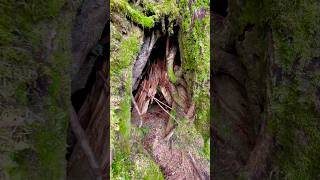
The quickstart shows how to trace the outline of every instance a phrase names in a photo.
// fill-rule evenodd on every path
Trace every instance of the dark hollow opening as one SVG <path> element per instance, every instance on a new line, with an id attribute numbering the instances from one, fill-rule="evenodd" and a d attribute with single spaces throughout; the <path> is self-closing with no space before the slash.
<path id="1" fill-rule="evenodd" d="M 159 38 L 155 44 L 151 52 L 150 56 L 146 65 L 143 70 L 141 77 L 142 77 L 138 87 L 140 86 L 143 80 L 148 78 L 148 72 L 150 71 L 151 65 L 155 63 L 160 60 L 163 61 L 161 60 L 165 61 L 166 51 L 166 43 L 168 36 L 163 36 Z M 174 65 L 176 65 L 181 66 L 181 62 L 179 49 L 178 40 L 178 28 L 174 29 L 175 34 L 171 36 L 169 41 L 170 43 L 170 47 L 175 46 L 176 46 L 177 50 L 174 61 Z M 135 89 L 133 92 L 134 97 L 138 91 L 139 88 Z"/>

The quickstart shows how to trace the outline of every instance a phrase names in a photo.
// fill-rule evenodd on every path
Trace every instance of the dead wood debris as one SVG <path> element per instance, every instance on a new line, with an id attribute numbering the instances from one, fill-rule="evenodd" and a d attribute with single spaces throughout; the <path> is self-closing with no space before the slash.
<path id="1" fill-rule="evenodd" d="M 77 139 L 80 143 L 81 147 L 86 155 L 90 164 L 90 165 L 96 176 L 100 179 L 102 178 L 102 172 L 97 160 L 93 152 L 87 137 L 82 127 L 81 126 L 76 113 L 73 107 L 71 107 L 71 114 L 70 123 L 71 127 L 77 138 Z"/>
<path id="2" fill-rule="evenodd" d="M 170 82 L 169 78 L 165 69 L 165 65 L 162 60 L 152 65 L 148 74 L 148 79 L 144 79 L 141 84 L 135 97 L 137 108 L 140 112 L 140 116 L 146 113 L 148 109 L 150 104 L 151 104 L 155 101 L 165 112 L 172 116 L 166 109 L 172 110 L 175 105 L 176 104 L 182 107 L 184 116 L 190 119 L 194 116 L 194 104 L 190 106 L 190 99 L 184 86 L 180 86 L 180 84 L 176 86 Z M 160 91 L 163 96 L 166 103 L 163 102 L 156 98 L 155 97 L 159 86 Z"/>
<path id="3" fill-rule="evenodd" d="M 142 72 L 148 60 L 152 50 L 157 40 L 160 36 L 160 32 L 156 31 L 158 32 L 153 33 L 151 37 L 147 37 L 145 40 L 139 55 L 134 65 L 133 70 L 133 77 L 132 75 L 133 83 L 133 90 L 137 89 L 140 79 Z"/>

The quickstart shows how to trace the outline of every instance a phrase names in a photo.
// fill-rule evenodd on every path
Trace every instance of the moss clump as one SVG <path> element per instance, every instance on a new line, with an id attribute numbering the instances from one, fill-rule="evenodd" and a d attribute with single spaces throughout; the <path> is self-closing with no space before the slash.
<path id="1" fill-rule="evenodd" d="M 111 23 L 111 45 L 112 49 L 110 65 L 110 79 L 111 85 L 110 89 L 111 93 L 111 148 L 114 150 L 111 173 L 111 177 L 115 179 L 119 179 L 123 178 L 127 179 L 131 179 L 134 171 L 134 165 L 131 158 L 132 145 L 130 141 L 132 132 L 131 129 L 131 89 L 132 69 L 133 63 L 140 49 L 141 43 L 141 32 L 138 28 L 134 27 L 130 30 L 128 36 L 120 34 L 119 24 L 124 23 L 127 21 L 122 18 L 123 22 L 116 24 Z"/>
<path id="2" fill-rule="evenodd" d="M 144 0 L 142 3 L 143 8 L 146 13 L 153 13 L 157 21 L 161 21 L 162 25 L 162 30 L 164 33 L 166 30 L 169 34 L 169 35 L 173 34 L 173 28 L 174 24 L 178 18 L 179 16 L 179 8 L 177 2 L 176 4 L 176 0 L 167 0 L 156 2 L 158 1 L 149 1 Z M 167 17 L 168 21 L 167 29 L 165 29 L 165 25 L 164 18 Z"/>
<path id="3" fill-rule="evenodd" d="M 174 73 L 173 66 L 174 65 L 169 65 L 168 68 L 168 72 L 167 70 L 169 78 L 171 82 L 175 84 L 176 82 L 176 77 Z"/>
<path id="4" fill-rule="evenodd" d="M 319 116 L 314 111 L 314 107 L 311 105 L 312 99 L 307 98 L 308 95 L 300 91 L 298 85 L 294 83 L 290 85 L 278 87 L 274 89 L 272 108 L 274 114 L 274 118 L 271 122 L 270 126 L 274 135 L 275 135 L 277 142 L 282 150 L 277 152 L 275 160 L 276 163 L 279 167 L 280 171 L 278 175 L 280 177 L 286 176 L 291 179 L 300 179 L 299 177 L 308 179 L 312 179 L 319 175 L 320 170 L 316 162 L 319 162 L 320 154 L 316 149 L 320 149 L 320 144 L 318 140 L 320 136 L 320 132 L 317 126 L 319 126 Z"/>
<path id="5" fill-rule="evenodd" d="M 164 180 L 164 178 L 158 165 L 150 158 L 144 154 L 137 154 L 134 159 L 134 172 L 137 173 L 132 176 L 136 177 L 134 179 L 153 180 Z"/>
<path id="6" fill-rule="evenodd" d="M 265 35 L 265 27 L 271 26 L 274 43 L 276 59 L 275 60 L 278 65 L 286 71 L 290 71 L 293 64 L 298 58 L 301 66 L 305 65 L 310 58 L 319 56 L 320 55 L 318 50 L 320 46 L 319 40 L 320 38 L 318 33 L 320 28 L 318 25 L 320 21 L 319 6 L 319 2 L 315 0 L 301 1 L 297 1 L 293 2 L 286 0 L 275 1 L 271 0 L 265 0 L 261 1 L 247 1 L 241 9 L 241 13 L 238 20 L 239 28 L 241 33 L 247 24 L 254 24 L 260 27 L 260 33 Z"/>
<path id="7" fill-rule="evenodd" d="M 127 0 L 111 0 L 110 5 L 112 11 L 116 11 L 117 8 L 120 9 L 122 13 L 124 13 L 130 17 L 132 21 L 138 24 L 144 26 L 142 27 L 150 28 L 154 26 L 154 16 L 146 17 L 143 13 L 138 10 L 134 9 L 128 2 Z"/>

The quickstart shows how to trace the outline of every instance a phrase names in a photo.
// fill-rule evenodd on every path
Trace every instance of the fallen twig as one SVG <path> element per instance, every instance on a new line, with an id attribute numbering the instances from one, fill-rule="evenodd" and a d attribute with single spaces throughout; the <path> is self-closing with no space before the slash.
<path id="1" fill-rule="evenodd" d="M 171 110 L 172 110 L 172 108 L 158 99 L 156 97 L 148 95 L 148 97 L 149 97 L 153 100 L 155 100 L 159 102 L 167 107 Z M 147 90 L 143 88 L 143 92 L 144 91 L 148 93 L 148 91 Z"/>
<path id="2" fill-rule="evenodd" d="M 174 133 L 174 131 L 175 127 L 173 127 L 170 131 L 164 138 L 165 141 L 167 141 L 171 138 Z"/>
<path id="3" fill-rule="evenodd" d="M 154 97 L 152 98 L 156 101 L 157 101 L 165 106 L 171 110 L 172 110 L 172 108 L 158 99 Z"/>
<path id="4" fill-rule="evenodd" d="M 166 110 L 161 106 L 161 104 L 156 101 L 156 102 L 160 107 L 162 110 L 163 110 L 172 118 L 177 122 L 177 121 L 174 116 L 173 116 Z"/>
<path id="5" fill-rule="evenodd" d="M 140 122 L 138 127 L 141 128 L 142 126 L 143 121 L 142 120 L 142 116 L 137 104 L 132 94 L 131 93 L 131 98 L 135 108 L 137 110 Z"/>

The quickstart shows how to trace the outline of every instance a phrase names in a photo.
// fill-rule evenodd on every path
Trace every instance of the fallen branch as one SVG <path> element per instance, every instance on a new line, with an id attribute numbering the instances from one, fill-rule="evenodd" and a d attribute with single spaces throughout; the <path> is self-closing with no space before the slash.
<path id="1" fill-rule="evenodd" d="M 77 139 L 80 143 L 80 145 L 82 149 L 87 157 L 90 165 L 98 179 L 102 179 L 102 172 L 100 166 L 99 166 L 96 158 L 91 148 L 85 132 L 81 126 L 76 113 L 73 107 L 71 107 L 71 116 L 70 121 L 71 127 Z"/>

